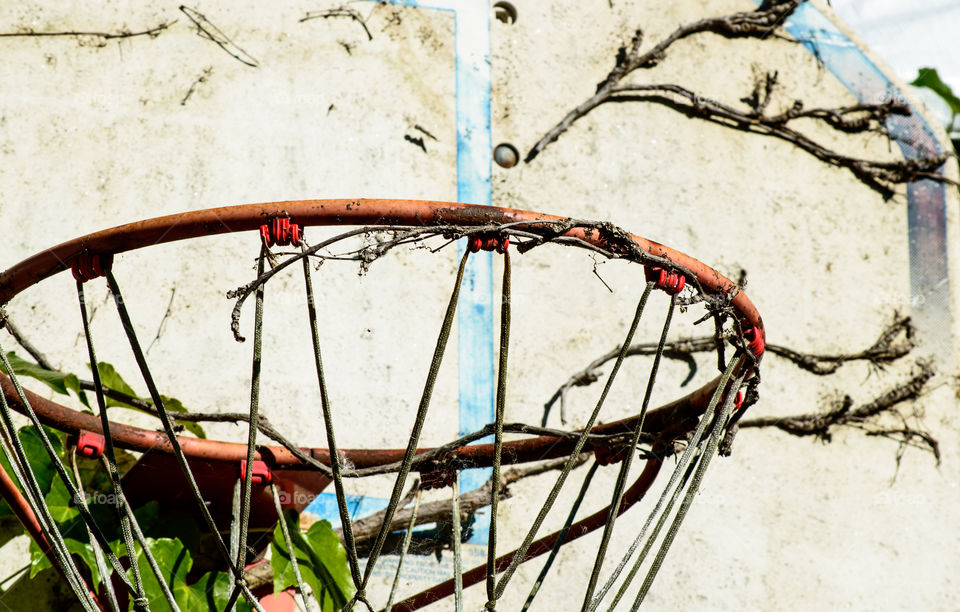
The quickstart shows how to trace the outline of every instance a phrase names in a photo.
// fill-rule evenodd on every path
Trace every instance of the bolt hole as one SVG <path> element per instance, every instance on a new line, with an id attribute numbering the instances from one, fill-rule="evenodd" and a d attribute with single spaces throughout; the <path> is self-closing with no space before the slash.
<path id="1" fill-rule="evenodd" d="M 516 165 L 519 160 L 519 154 L 516 148 L 512 145 L 508 143 L 501 143 L 494 148 L 493 157 L 495 162 L 500 166 L 504 168 L 510 168 Z"/>
<path id="2" fill-rule="evenodd" d="M 508 25 L 515 23 L 517 19 L 517 10 L 511 3 L 503 1 L 498 1 L 493 5 L 494 17 L 501 22 Z"/>

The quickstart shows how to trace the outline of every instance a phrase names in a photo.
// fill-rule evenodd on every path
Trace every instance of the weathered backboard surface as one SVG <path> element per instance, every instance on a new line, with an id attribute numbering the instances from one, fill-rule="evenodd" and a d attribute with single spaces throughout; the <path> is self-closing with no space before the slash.
<path id="1" fill-rule="evenodd" d="M 174 21 L 155 36 L 0 37 L 0 151 L 0 269 L 68 238 L 138 219 L 219 205 L 312 198 L 382 197 L 491 203 L 613 223 L 691 254 L 734 279 L 745 269 L 749 293 L 765 318 L 768 342 L 815 354 L 857 353 L 872 345 L 897 312 L 913 317 L 918 347 L 883 370 L 859 360 L 819 377 L 771 354 L 765 359 L 757 417 L 817 412 L 843 394 L 862 406 L 909 379 L 922 358 L 938 372 L 914 406 L 922 418 L 909 422 L 939 439 L 943 465 L 913 446 L 897 461 L 898 443 L 851 427 L 837 429 L 830 444 L 769 429 L 742 430 L 731 457 L 717 461 L 648 601 L 653 609 L 956 609 L 960 542 L 956 376 L 957 286 L 955 258 L 957 189 L 929 179 L 900 186 L 887 200 L 849 171 L 818 159 L 789 142 L 705 120 L 650 100 L 601 105 L 581 119 L 531 161 L 504 169 L 491 161 L 494 145 L 510 142 L 522 156 L 551 128 L 596 90 L 638 27 L 649 49 L 684 23 L 756 8 L 750 1 L 592 3 L 514 1 L 515 22 L 497 20 L 487 1 L 350 2 L 357 18 L 318 15 L 341 4 L 277 5 L 212 1 L 195 7 L 234 42 L 218 47 L 178 9 L 27 2 L 0 6 L 2 32 L 138 32 Z M 356 267 L 325 265 L 319 279 L 331 301 L 318 302 L 330 330 L 325 354 L 343 446 L 403 446 L 452 277 L 455 251 L 402 253 L 358 276 Z M 245 411 L 250 349 L 230 339 L 228 291 L 252 279 L 258 237 L 250 234 L 166 245 L 122 256 L 116 267 L 139 325 L 161 386 L 194 410 Z M 635 83 L 673 83 L 742 111 L 759 74 L 778 72 L 770 109 L 786 110 L 799 98 L 807 109 L 913 100 L 824 6 L 803 4 L 774 36 L 732 39 L 705 32 L 673 44 L 657 66 L 631 76 Z M 534 252 L 515 302 L 515 346 L 508 419 L 538 422 L 542 404 L 561 383 L 619 342 L 639 290 L 612 265 L 598 264 L 596 277 L 591 258 Z M 492 412 L 498 264 L 489 255 L 475 261 L 424 443 L 436 444 L 489 423 Z M 268 299 L 264 412 L 277 427 L 305 446 L 324 446 L 307 335 L 281 344 L 288 321 L 303 316 L 295 297 Z M 65 370 L 87 371 L 71 281 L 65 273 L 14 299 L 6 310 L 35 343 Z M 846 133 L 809 118 L 794 126 L 826 147 L 865 159 L 887 161 L 940 153 L 940 136 L 917 114 L 890 119 L 894 140 L 880 133 Z M 599 534 L 572 545 L 545 586 L 540 609 L 555 609 L 571 590 L 577 603 Z M 112 314 L 94 318 L 100 356 L 127 373 L 136 371 Z M 543 486 L 534 483 L 502 506 L 507 533 L 519 533 L 542 500 Z M 407 593 L 449 571 L 449 553 L 416 558 L 405 577 Z M 609 559 L 618 559 L 645 513 L 637 507 L 618 528 Z M 587 414 L 598 388 L 571 391 L 571 422 Z M 5 572 L 23 566 L 26 544 L 21 537 L 2 548 Z M 379 508 L 383 490 L 356 490 L 360 514 Z M 481 559 L 486 526 L 479 515 L 467 554 Z M 313 517 L 334 518 L 330 497 L 322 493 L 308 509 Z M 242 439 L 244 429 L 223 424 L 207 427 L 210 437 Z M 467 609 L 480 608 L 483 587 L 468 589 Z M 487 473 L 464 474 L 464 490 L 480 486 Z M 672 382 L 653 399 L 665 401 L 684 392 Z M 656 340 L 658 320 L 641 327 L 641 340 Z M 634 386 L 614 398 L 627 414 Z M 525 591 L 505 598 L 504 609 L 517 609 Z M 91 290 L 99 307 L 108 295 L 99 287 Z M 521 571 L 531 580 L 540 568 L 536 562 Z M 14 610 L 25 603 L 0 596 Z M 607 497 L 613 478 L 597 487 Z M 4 351 L 17 348 L 3 333 Z M 955 180 L 956 163 L 943 170 Z"/>

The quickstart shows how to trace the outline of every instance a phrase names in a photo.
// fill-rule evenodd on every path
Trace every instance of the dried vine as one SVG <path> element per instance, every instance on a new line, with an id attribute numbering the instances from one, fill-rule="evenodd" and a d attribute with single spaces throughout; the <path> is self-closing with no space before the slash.
<path id="1" fill-rule="evenodd" d="M 775 427 L 797 436 L 813 436 L 829 442 L 831 433 L 837 427 L 846 426 L 861 429 L 869 436 L 884 437 L 898 441 L 897 466 L 906 447 L 920 447 L 931 452 L 940 464 L 939 443 L 933 435 L 909 423 L 918 414 L 902 412 L 901 404 L 920 397 L 934 373 L 933 367 L 927 362 L 917 362 L 917 373 L 904 383 L 896 386 L 875 400 L 856 408 L 850 396 L 846 396 L 822 413 L 808 413 L 779 417 L 759 417 L 731 423 L 720 450 L 721 454 L 730 455 L 733 440 L 739 428 Z M 867 349 L 853 353 L 827 354 L 804 353 L 778 344 L 766 344 L 766 350 L 793 363 L 799 368 L 819 376 L 834 374 L 843 364 L 855 361 L 865 361 L 875 368 L 881 369 L 909 354 L 915 347 L 914 328 L 909 318 L 895 314 L 892 323 L 882 330 L 877 340 Z M 545 404 L 542 420 L 544 427 L 554 405 L 560 402 L 561 422 L 565 424 L 565 402 L 568 389 L 594 384 L 602 375 L 601 367 L 619 354 L 620 347 L 616 347 L 573 375 L 559 387 Z M 697 364 L 693 354 L 716 350 L 716 339 L 713 335 L 671 342 L 665 345 L 663 357 L 685 362 L 691 370 L 681 386 L 687 384 L 697 372 Z M 655 343 L 637 343 L 627 349 L 627 356 L 653 355 L 658 347 Z M 892 416 L 902 423 L 900 427 L 888 427 L 877 423 L 881 415 Z M 748 392 L 746 407 L 757 400 Z"/>
<path id="2" fill-rule="evenodd" d="M 567 460 L 566 456 L 540 463 L 516 467 L 506 470 L 501 474 L 498 495 L 501 500 L 512 497 L 509 485 L 526 478 L 561 469 Z M 493 483 L 491 479 L 482 486 L 460 496 L 459 508 L 462 522 L 466 522 L 479 510 L 490 505 Z M 446 523 L 450 521 L 451 506 L 449 500 L 441 500 L 421 505 L 416 518 L 416 525 L 435 523 Z M 358 545 L 375 537 L 384 518 L 382 511 L 352 522 L 353 531 Z M 400 509 L 394 516 L 390 526 L 390 532 L 404 529 L 409 525 L 411 514 L 410 509 Z M 584 465 L 593 453 L 585 453 L 579 456 L 576 466 Z"/>
<path id="3" fill-rule="evenodd" d="M 155 38 L 173 25 L 177 20 L 163 22 L 156 26 L 144 30 L 134 31 L 125 28 L 114 31 L 92 31 L 76 30 L 54 31 L 37 31 L 31 28 L 23 28 L 13 32 L 0 32 L 0 38 L 14 38 L 33 37 L 37 38 L 56 37 L 62 37 L 82 39 L 92 39 L 98 42 L 96 46 L 103 47 L 111 40 L 141 37 Z"/>
<path id="4" fill-rule="evenodd" d="M 203 14 L 193 8 L 182 5 L 178 9 L 192 21 L 199 36 L 213 42 L 225 52 L 238 61 L 250 67 L 259 67 L 259 61 L 234 42 L 228 37 Z"/>
<path id="5" fill-rule="evenodd" d="M 777 82 L 777 72 L 769 73 L 758 80 L 752 92 L 740 100 L 747 108 L 742 110 L 700 95 L 678 84 L 634 84 L 623 81 L 637 70 L 653 68 L 664 58 L 667 50 L 676 41 L 698 34 L 708 32 L 731 38 L 765 38 L 769 36 L 787 38 L 775 31 L 804 0 L 770 0 L 754 11 L 704 19 L 681 26 L 649 50 L 642 52 L 643 32 L 638 28 L 629 45 L 619 49 L 613 70 L 598 85 L 595 94 L 572 110 L 556 125 L 544 134 L 526 155 L 525 162 L 529 163 L 580 119 L 597 107 L 608 102 L 651 102 L 661 104 L 685 114 L 739 130 L 766 135 L 786 141 L 827 163 L 848 169 L 860 180 L 887 198 L 893 195 L 896 184 L 922 179 L 929 179 L 957 185 L 938 170 L 952 155 L 933 155 L 901 161 L 881 162 L 840 154 L 790 126 L 795 119 L 804 118 L 820 120 L 836 130 L 848 133 L 880 132 L 889 135 L 884 122 L 893 115 L 908 115 L 912 112 L 906 104 L 893 101 L 880 104 L 859 104 L 835 108 L 805 109 L 802 101 L 796 99 L 790 108 L 774 114 L 766 113 Z"/>
<path id="6" fill-rule="evenodd" d="M 817 375 L 826 375 L 834 373 L 845 363 L 853 361 L 866 361 L 880 369 L 906 355 L 916 347 L 915 330 L 910 318 L 895 313 L 891 324 L 883 330 L 875 343 L 863 351 L 848 354 L 824 355 L 802 353 L 781 345 L 767 344 L 767 350 L 792 362 L 802 369 Z"/>
<path id="7" fill-rule="evenodd" d="M 203 69 L 201 74 L 195 79 L 180 102 L 181 107 L 186 105 L 186 104 L 196 91 L 202 84 L 206 83 L 213 73 L 213 66 L 208 66 Z"/>
<path id="8" fill-rule="evenodd" d="M 938 441 L 929 433 L 910 425 L 909 421 L 920 416 L 917 412 L 903 412 L 900 407 L 903 403 L 920 398 L 935 371 L 930 363 L 918 360 L 915 372 L 909 380 L 890 389 L 872 401 L 856 407 L 853 399 L 848 394 L 836 401 L 824 412 L 778 417 L 759 417 L 741 420 L 737 426 L 742 428 L 774 427 L 796 436 L 812 436 L 825 442 L 830 442 L 834 429 L 845 426 L 861 429 L 869 436 L 887 437 L 900 443 L 896 459 L 898 467 L 906 447 L 922 448 L 932 453 L 939 467 L 941 459 Z M 878 422 L 882 415 L 892 416 L 901 422 L 901 427 L 889 427 Z"/>
<path id="9" fill-rule="evenodd" d="M 299 21 L 301 23 L 316 19 L 347 18 L 359 24 L 363 29 L 369 41 L 373 41 L 373 36 L 367 25 L 365 20 L 361 14 L 354 9 L 348 8 L 342 6 L 334 9 L 307 12 Z"/>
<path id="10" fill-rule="evenodd" d="M 865 350 L 852 353 L 827 354 L 804 353 L 785 346 L 770 343 L 766 344 L 766 350 L 790 361 L 803 370 L 822 376 L 834 373 L 845 363 L 856 361 L 865 361 L 878 368 L 882 368 L 906 355 L 915 347 L 914 328 L 909 317 L 905 317 L 895 313 L 891 324 L 884 328 L 875 343 Z M 567 392 L 574 387 L 588 386 L 599 380 L 603 373 L 600 368 L 618 355 L 620 350 L 618 346 L 593 361 L 582 370 L 572 375 L 554 393 L 544 405 L 542 425 L 545 426 L 550 412 L 556 403 L 560 402 L 561 422 L 566 423 L 565 401 Z M 669 342 L 665 345 L 663 357 L 681 361 L 688 365 L 690 371 L 680 386 L 684 386 L 695 377 L 698 366 L 693 354 L 715 351 L 717 339 L 714 335 Z M 648 356 L 656 353 L 657 343 L 639 343 L 629 346 L 627 356 Z"/>

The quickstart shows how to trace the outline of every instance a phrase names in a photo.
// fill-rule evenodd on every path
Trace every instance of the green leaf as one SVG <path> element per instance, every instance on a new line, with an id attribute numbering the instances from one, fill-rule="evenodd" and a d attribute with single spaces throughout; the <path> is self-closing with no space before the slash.
<path id="1" fill-rule="evenodd" d="M 50 511 L 52 517 L 59 525 L 78 516 L 79 512 L 72 502 L 71 496 L 64 482 L 58 477 L 53 479 L 49 492 L 45 496 L 45 501 Z"/>
<path id="2" fill-rule="evenodd" d="M 112 364 L 105 362 L 98 362 L 97 368 L 103 387 L 120 392 L 132 397 L 138 397 L 136 393 L 133 389 L 120 375 Z M 137 409 L 137 408 L 125 402 L 107 397 L 105 398 L 107 407 L 111 407 L 120 406 Z"/>
<path id="3" fill-rule="evenodd" d="M 18 434 L 29 462 L 32 467 L 38 483 L 53 517 L 58 523 L 75 517 L 77 513 L 75 508 L 70 507 L 70 496 L 66 486 L 57 474 L 54 463 L 44 446 L 40 435 L 34 426 L 25 426 L 19 430 Z M 59 433 L 48 428 L 44 429 L 57 456 L 62 459 L 64 452 L 64 445 Z"/>
<path id="4" fill-rule="evenodd" d="M 112 390 L 120 392 L 132 397 L 139 397 L 136 393 L 117 371 L 112 364 L 105 362 L 98 362 L 98 368 L 103 386 Z M 184 406 L 181 401 L 176 398 L 161 395 L 161 399 L 166 410 L 173 412 L 189 412 Z M 206 438 L 204 430 L 197 422 L 180 422 L 184 429 L 199 438 Z M 125 401 L 105 397 L 107 407 L 122 407 L 142 411 L 139 407 Z M 139 398 L 146 402 L 153 404 L 151 398 Z"/>
<path id="5" fill-rule="evenodd" d="M 299 517 L 296 511 L 289 509 L 284 511 L 284 519 L 288 526 L 301 574 L 313 591 L 324 612 L 340 610 L 354 594 L 354 587 L 351 578 L 345 549 L 328 521 L 316 521 L 304 534 L 299 527 Z M 295 575 L 279 522 L 274 531 L 272 546 L 271 564 L 274 570 L 274 592 L 277 593 L 291 586 L 297 586 Z"/>
<path id="6" fill-rule="evenodd" d="M 34 378 L 46 384 L 52 389 L 57 392 L 65 395 L 69 393 L 64 383 L 67 374 L 48 370 L 36 364 L 21 358 L 11 351 L 7 354 L 7 358 L 13 370 L 14 374 L 18 376 L 22 375 Z M 1 362 L 0 365 L 0 370 L 9 375 L 9 373 Z"/>
<path id="7" fill-rule="evenodd" d="M 73 391 L 84 405 L 89 407 L 89 402 L 84 391 L 80 386 L 79 379 L 75 374 L 48 370 L 32 362 L 22 359 L 14 352 L 8 352 L 7 357 L 15 375 L 31 377 L 42 382 L 60 394 L 69 395 L 69 391 Z M 4 366 L 0 362 L 0 370 L 9 375 Z"/>
<path id="8" fill-rule="evenodd" d="M 305 535 L 306 540 L 310 543 L 313 551 L 325 565 L 331 577 L 335 582 L 347 600 L 352 597 L 354 589 L 348 563 L 346 550 L 342 545 L 339 538 L 328 520 L 315 521 L 310 527 Z"/>
<path id="9" fill-rule="evenodd" d="M 79 556 L 89 569 L 94 589 L 99 586 L 101 579 L 97 566 L 94 552 L 92 547 L 89 543 L 71 538 L 67 537 L 64 540 L 68 550 L 72 553 Z M 35 542 L 31 540 L 29 549 L 31 559 L 30 578 L 32 578 L 41 571 L 47 568 L 52 567 L 49 561 L 39 548 Z"/>
<path id="10" fill-rule="evenodd" d="M 26 533 L 25 529 L 18 519 L 16 519 L 9 507 L 4 503 L 0 502 L 0 546 L 4 545 L 12 539 L 18 536 Z"/>
<path id="11" fill-rule="evenodd" d="M 939 76 L 936 69 L 926 67 L 919 69 L 917 78 L 910 84 L 917 87 L 924 87 L 930 89 L 946 102 L 954 115 L 960 114 L 960 99 L 953 92 L 950 86 L 944 83 Z"/>
<path id="12" fill-rule="evenodd" d="M 210 610 L 225 610 L 233 589 L 233 580 L 227 572 L 208 572 L 189 588 L 195 592 L 197 596 L 190 599 L 191 603 L 198 600 L 202 601 L 204 607 L 196 608 L 196 612 L 206 612 Z M 242 595 L 237 599 L 234 609 L 240 612 L 252 612 L 253 608 Z M 187 612 L 187 608 L 181 606 L 184 612 Z"/>
<path id="13" fill-rule="evenodd" d="M 50 490 L 50 486 L 56 476 L 56 472 L 48 454 L 36 430 L 32 425 L 20 428 L 18 435 L 25 453 L 42 492 L 45 496 Z M 57 434 L 52 429 L 47 429 L 47 433 L 54 448 L 60 455 L 63 451 L 63 444 Z M 6 453 L 0 453 L 0 463 L 12 480 L 16 481 Z M 0 517 L 13 516 L 13 512 L 8 505 L 6 501 L 0 500 Z M 19 487 L 22 492 L 23 487 Z"/>
<path id="14" fill-rule="evenodd" d="M 88 458 L 78 455 L 77 462 L 81 480 L 82 489 L 90 494 L 103 493 L 112 493 L 112 484 L 107 471 L 100 459 Z M 120 448 L 114 447 L 114 452 L 119 472 L 121 477 L 136 463 L 137 459 L 133 454 Z"/>
<path id="15" fill-rule="evenodd" d="M 45 494 L 49 492 L 56 473 L 51 459 L 43 445 L 41 438 L 33 426 L 25 426 L 19 430 L 18 435 L 24 450 L 25 455 L 32 468 L 41 491 Z M 63 443 L 59 433 L 49 428 L 45 428 L 47 434 L 55 451 L 60 457 L 63 453 Z M 11 478 L 14 478 L 11 466 L 5 453 L 0 453 L 0 463 Z M 3 506 L 9 514 L 9 509 L 4 502 Z"/>
<path id="16" fill-rule="evenodd" d="M 101 581 L 94 552 L 85 526 L 65 484 L 56 472 L 53 462 L 43 446 L 41 438 L 35 427 L 27 426 L 20 429 L 18 433 L 26 455 L 33 469 L 51 515 L 65 535 L 64 540 L 69 551 L 77 556 L 89 569 L 95 588 Z M 90 490 L 83 486 L 82 491 L 95 495 L 89 498 L 88 505 L 94 519 L 104 532 L 115 554 L 123 556 L 126 552 L 120 539 L 119 526 L 112 504 L 112 488 L 108 487 L 104 490 Z M 157 502 L 151 502 L 134 511 L 138 521 L 147 528 L 157 522 L 159 513 Z M 31 565 L 30 577 L 49 567 L 51 563 L 32 540 L 30 546 Z M 62 459 L 64 455 L 64 442 L 59 432 L 44 428 L 57 455 Z M 99 465 L 96 460 L 80 460 L 90 462 L 86 471 L 93 472 L 92 467 Z M 0 457 L 5 469 L 10 469 L 5 456 Z M 84 470 L 81 468 L 81 481 L 84 482 Z M 104 469 L 100 469 L 109 486 Z M 4 503 L 3 509 L 10 512 Z"/>
<path id="17" fill-rule="evenodd" d="M 80 400 L 87 408 L 90 408 L 90 404 L 85 392 L 81 387 L 78 377 L 74 374 L 67 374 L 63 381 L 65 387 L 70 390 L 74 391 Z"/>
<path id="18" fill-rule="evenodd" d="M 134 517 L 142 531 L 146 532 L 152 529 L 155 524 L 159 521 L 159 502 L 154 500 L 149 502 L 138 508 L 134 509 Z"/>
<path id="19" fill-rule="evenodd" d="M 80 386 L 78 377 L 73 374 L 45 369 L 39 365 L 21 358 L 14 352 L 8 352 L 7 357 L 15 375 L 31 377 L 42 382 L 58 393 L 69 396 L 68 390 L 73 390 L 84 405 L 89 406 L 86 396 Z M 0 370 L 9 375 L 2 363 L 0 363 Z"/>
<path id="20" fill-rule="evenodd" d="M 34 540 L 31 539 L 29 545 L 29 549 L 31 561 L 31 565 L 29 577 L 33 578 L 41 571 L 52 566 L 50 562 L 40 549 Z"/>
<path id="21" fill-rule="evenodd" d="M 88 540 L 88 534 L 67 487 L 56 472 L 53 462 L 44 447 L 38 431 L 32 425 L 21 428 L 18 434 L 44 496 L 45 502 L 54 520 L 59 524 L 69 551 L 77 555 L 89 568 L 92 580 L 99 585 L 100 578 L 93 550 Z M 98 524 L 109 534 L 111 530 L 105 529 L 116 522 L 112 508 L 104 503 L 90 505 L 90 510 Z M 35 543 L 31 542 L 31 577 L 51 565 Z M 64 444 L 60 433 L 45 427 L 45 430 L 56 453 L 62 459 L 64 455 Z M 10 468 L 4 456 L 0 458 L 6 469 Z M 152 505 L 149 509 L 156 515 L 156 507 Z"/>
<path id="22" fill-rule="evenodd" d="M 205 525 L 201 525 L 201 520 L 193 514 L 178 512 L 168 512 L 163 514 L 162 521 L 157 518 L 151 520 L 149 526 L 143 525 L 144 532 L 148 537 L 159 538 L 177 538 L 191 551 L 201 550 L 204 546 L 204 538 L 208 533 Z M 134 511 L 138 518 L 140 509 Z"/>
<path id="23" fill-rule="evenodd" d="M 182 611 L 206 611 L 210 609 L 207 605 L 203 590 L 190 587 L 186 582 L 186 577 L 192 565 L 192 559 L 190 553 L 179 540 L 166 538 L 156 539 L 147 538 L 147 544 L 159 567 L 161 574 Z M 171 610 L 158 581 L 143 552 L 138 545 L 137 561 L 143 581 L 145 594 L 149 600 L 150 609 L 156 612 Z M 132 573 L 128 569 L 128 575 L 132 582 Z"/>

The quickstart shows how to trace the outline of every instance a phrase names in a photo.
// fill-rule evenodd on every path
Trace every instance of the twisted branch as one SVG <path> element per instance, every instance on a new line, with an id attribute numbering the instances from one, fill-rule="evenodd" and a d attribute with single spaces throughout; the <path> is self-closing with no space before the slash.
<path id="1" fill-rule="evenodd" d="M 826 354 L 804 353 L 785 346 L 770 343 L 766 344 L 766 350 L 790 361 L 800 368 L 820 376 L 835 373 L 843 364 L 854 361 L 865 361 L 880 369 L 908 354 L 916 345 L 913 326 L 910 318 L 894 313 L 893 322 L 882 330 L 876 342 L 867 349 L 855 353 Z M 567 392 L 574 387 L 588 386 L 599 380 L 603 373 L 600 368 L 619 354 L 621 347 L 617 346 L 593 361 L 582 370 L 572 375 L 559 387 L 545 404 L 541 425 L 545 426 L 550 412 L 556 403 L 560 402 L 561 422 L 566 423 L 565 403 Z M 663 356 L 667 358 L 682 361 L 688 365 L 690 371 L 680 386 L 684 386 L 692 380 L 698 370 L 693 354 L 717 350 L 718 337 L 714 336 L 704 336 L 665 343 Z M 648 356 L 656 353 L 657 343 L 639 343 L 629 346 L 626 356 Z"/>
<path id="2" fill-rule="evenodd" d="M 740 130 L 757 133 L 785 140 L 827 163 L 848 169 L 860 180 L 887 198 L 891 197 L 896 184 L 922 179 L 929 179 L 951 184 L 958 184 L 937 171 L 951 155 L 939 155 L 892 162 L 881 162 L 853 157 L 836 152 L 789 126 L 790 121 L 800 118 L 817 119 L 839 131 L 850 133 L 877 131 L 889 135 L 883 122 L 893 115 L 909 115 L 912 111 L 904 103 L 860 104 L 830 109 L 824 108 L 804 109 L 802 101 L 796 100 L 790 108 L 777 114 L 765 114 L 778 79 L 776 71 L 759 78 L 751 94 L 740 99 L 750 110 L 743 111 L 702 96 L 676 84 L 627 84 L 623 80 L 635 71 L 654 67 L 664 58 L 668 48 L 677 41 L 707 31 L 729 38 L 764 38 L 771 36 L 793 40 L 775 31 L 804 0 L 769 0 L 753 11 L 703 19 L 681 26 L 646 52 L 642 52 L 643 32 L 638 27 L 629 44 L 618 49 L 614 67 L 598 85 L 595 94 L 573 109 L 557 124 L 543 135 L 524 158 L 528 164 L 577 121 L 600 105 L 609 102 L 641 101 L 658 103 L 688 115 Z"/>
<path id="3" fill-rule="evenodd" d="M 941 457 L 938 441 L 929 433 L 907 425 L 907 419 L 919 415 L 902 413 L 897 409 L 900 404 L 919 398 L 935 372 L 931 364 L 923 361 L 918 361 L 916 371 L 909 380 L 894 387 L 872 401 L 855 408 L 853 399 L 847 394 L 824 412 L 777 417 L 760 417 L 741 420 L 738 424 L 740 428 L 774 427 L 796 436 L 813 436 L 825 442 L 829 442 L 835 429 L 842 426 L 855 427 L 864 431 L 866 435 L 892 438 L 900 443 L 897 460 L 898 466 L 904 447 L 917 446 L 927 450 L 933 454 L 939 467 Z M 877 423 L 879 417 L 884 414 L 893 415 L 902 422 L 903 427 L 891 428 Z"/>
<path id="4" fill-rule="evenodd" d="M 790 110 L 771 116 L 759 114 L 754 110 L 743 112 L 714 100 L 700 96 L 692 91 L 676 84 L 654 84 L 644 85 L 621 84 L 612 87 L 605 102 L 648 101 L 655 102 L 691 116 L 744 131 L 773 137 L 788 142 L 827 163 L 850 170 L 861 181 L 887 198 L 893 195 L 894 185 L 921 179 L 930 179 L 952 184 L 957 184 L 937 170 L 953 155 L 944 154 L 887 162 L 874 161 L 847 155 L 834 151 L 786 124 L 800 117 L 818 119 L 839 130 L 849 133 L 875 131 L 886 132 L 882 122 L 892 115 L 909 115 L 911 111 L 906 104 L 895 102 L 879 104 L 860 104 L 832 109 L 819 108 L 804 110 L 802 101 L 796 100 Z"/>

